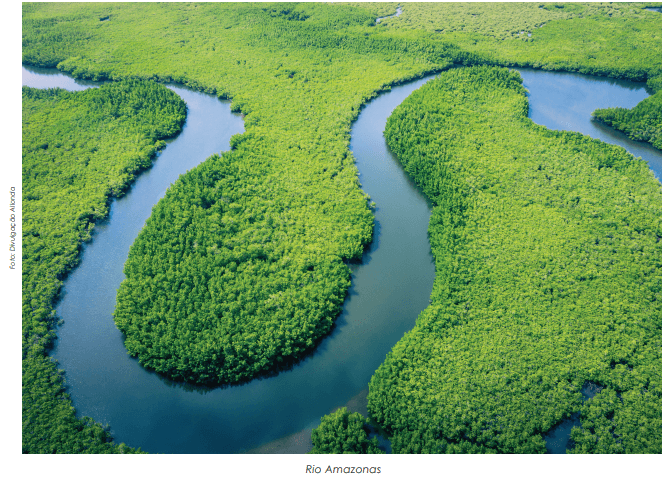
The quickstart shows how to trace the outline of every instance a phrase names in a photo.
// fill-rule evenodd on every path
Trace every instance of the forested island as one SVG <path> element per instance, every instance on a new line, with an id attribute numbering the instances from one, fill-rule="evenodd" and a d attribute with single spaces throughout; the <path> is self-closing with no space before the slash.
<path id="1" fill-rule="evenodd" d="M 23 4 L 23 64 L 56 68 L 77 78 L 112 81 L 107 86 L 79 93 L 23 89 L 23 453 L 128 452 L 135 450 L 112 442 L 108 431 L 89 419 L 77 419 L 55 363 L 47 355 L 58 322 L 53 309 L 65 276 L 77 264 L 81 245 L 93 235 L 94 223 L 107 217 L 109 199 L 121 195 L 185 121 L 186 105 L 158 82 L 176 82 L 232 100 L 232 109 L 243 113 L 246 132 L 233 138 L 231 151 L 212 156 L 177 180 L 157 205 L 131 249 L 114 316 L 129 353 L 167 378 L 212 387 L 244 382 L 260 376 L 273 376 L 307 356 L 332 329 L 350 285 L 349 261 L 360 261 L 375 229 L 369 196 L 362 191 L 349 144 L 349 130 L 364 103 L 390 87 L 437 71 L 443 74 L 405 101 L 389 120 L 385 136 L 407 172 L 434 204 L 429 233 L 437 271 L 431 303 L 377 371 L 370 385 L 369 406 L 373 421 L 391 437 L 393 452 L 544 452 L 542 433 L 581 409 L 582 426 L 571 433 L 576 452 L 659 453 L 662 415 L 660 376 L 660 315 L 662 208 L 660 185 L 643 161 L 617 148 L 575 133 L 550 131 L 527 120 L 528 106 L 520 77 L 506 68 L 516 66 L 585 73 L 646 82 L 653 93 L 662 86 L 662 16 L 643 8 L 657 3 L 597 4 L 405 4 L 400 16 L 390 17 L 398 4 L 27 4 Z M 313 437 L 316 452 L 380 452 L 367 435 L 365 418 L 342 411 L 324 417 Z M 659 92 L 632 109 L 596 110 L 595 117 L 659 148 Z M 603 389 L 588 403 L 582 403 L 581 387 L 591 381 Z"/>

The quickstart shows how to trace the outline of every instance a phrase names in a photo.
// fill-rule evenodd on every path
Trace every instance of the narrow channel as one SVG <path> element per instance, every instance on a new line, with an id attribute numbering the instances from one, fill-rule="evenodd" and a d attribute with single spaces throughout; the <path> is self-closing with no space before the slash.
<path id="1" fill-rule="evenodd" d="M 358 136 L 354 130 L 352 149 L 358 157 L 364 190 L 377 202 L 375 239 L 359 265 L 352 266 L 352 286 L 332 333 L 320 344 L 315 353 L 289 371 L 240 386 L 205 391 L 195 387 L 172 383 L 145 369 L 128 355 L 112 318 L 116 291 L 123 277 L 122 271 L 130 247 L 158 199 L 178 176 L 213 153 L 229 149 L 229 136 L 242 130 L 239 117 L 229 113 L 229 106 L 210 96 L 178 88 L 173 88 L 188 104 L 188 120 L 182 133 L 166 148 L 150 170 L 142 174 L 126 196 L 113 202 L 108 222 L 99 224 L 92 242 L 84 247 L 81 264 L 66 279 L 63 297 L 56 310 L 65 322 L 58 330 L 58 341 L 51 355 L 58 360 L 78 415 L 91 417 L 103 424 L 108 424 L 115 440 L 154 453 L 241 453 L 300 430 L 310 430 L 318 424 L 321 416 L 348 402 L 367 387 L 370 378 L 392 346 L 412 327 L 418 314 L 428 305 L 435 272 L 426 233 L 431 208 L 389 153 L 381 134 L 390 111 L 425 80 L 421 80 L 393 90 L 369 103 L 354 126 L 366 133 L 365 142 L 357 143 Z M 66 75 L 45 76 L 24 70 L 24 83 L 36 87 L 55 87 Z M 166 165 L 176 167 L 156 185 L 147 180 L 161 177 L 160 168 Z M 217 143 L 203 150 L 198 146 L 205 138 Z M 311 448 L 309 440 L 294 450 L 304 452 Z M 226 123 L 228 130 L 206 131 Z"/>
<path id="2" fill-rule="evenodd" d="M 385 19 L 396 17 L 400 16 L 402 12 L 402 8 L 403 7 L 399 6 L 396 8 L 396 12 L 392 15 L 377 18 L 375 22 L 378 23 Z"/>
<path id="3" fill-rule="evenodd" d="M 238 453 L 263 448 L 267 453 L 267 444 L 279 439 L 287 442 L 269 450 L 276 452 L 307 452 L 310 448 L 309 433 L 323 415 L 350 401 L 359 409 L 363 408 L 368 381 L 391 347 L 412 327 L 418 314 L 428 305 L 434 276 L 434 268 L 427 236 L 430 207 L 387 148 L 382 133 L 389 114 L 412 92 L 432 77 L 393 88 L 368 103 L 353 126 L 351 148 L 356 158 L 363 188 L 377 204 L 374 239 L 361 264 L 352 266 L 352 286 L 335 328 L 314 353 L 291 370 L 272 377 L 229 388 L 206 390 L 170 382 L 144 369 L 128 355 L 111 316 L 129 247 L 156 203 L 178 176 L 207 158 L 210 154 L 229 149 L 229 136 L 243 130 L 240 117 L 229 112 L 229 105 L 211 96 L 171 86 L 188 104 L 188 118 L 184 130 L 160 155 L 152 169 L 142 174 L 126 196 L 113 202 L 108 222 L 98 224 L 93 241 L 84 247 L 81 264 L 67 278 L 57 313 L 66 321 L 58 330 L 58 341 L 52 355 L 66 372 L 67 387 L 79 416 L 89 416 L 103 424 L 108 424 L 115 440 L 154 453 Z M 568 127 L 579 117 L 589 118 L 595 107 L 632 107 L 648 95 L 642 85 L 586 76 L 521 70 L 530 95 L 531 118 L 539 124 L 538 111 Z M 561 84 L 570 94 L 583 85 L 591 91 L 614 88 L 614 98 L 607 96 L 587 113 L 566 107 L 563 112 L 556 97 L 537 94 L 537 84 L 551 75 L 553 85 Z M 23 84 L 37 87 L 87 88 L 63 75 L 23 67 Z M 662 156 L 652 147 L 658 168 L 655 172 L 659 180 Z M 637 145 L 623 136 L 627 149 L 636 154 Z M 604 130 L 618 138 L 618 133 L 605 126 Z"/>

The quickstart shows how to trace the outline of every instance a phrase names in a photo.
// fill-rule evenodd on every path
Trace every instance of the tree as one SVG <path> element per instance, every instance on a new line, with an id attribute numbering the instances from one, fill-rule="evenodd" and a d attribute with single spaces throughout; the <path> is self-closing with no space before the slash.
<path id="1" fill-rule="evenodd" d="M 366 419 L 360 413 L 351 413 L 344 407 L 328 415 L 322 416 L 320 425 L 312 431 L 312 439 L 314 447 L 310 454 L 381 454 L 385 453 L 378 446 L 377 438 L 368 439 L 369 430 Z"/>

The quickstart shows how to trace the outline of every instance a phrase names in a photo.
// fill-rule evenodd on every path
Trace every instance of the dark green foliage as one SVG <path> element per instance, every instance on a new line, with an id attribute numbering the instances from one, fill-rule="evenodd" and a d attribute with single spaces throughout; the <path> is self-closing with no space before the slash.
<path id="1" fill-rule="evenodd" d="M 662 379 L 660 375 L 662 339 L 660 290 L 662 286 L 662 193 L 645 162 L 616 147 L 573 133 L 550 131 L 527 120 L 528 106 L 519 75 L 506 69 L 482 67 L 450 70 L 417 91 L 392 112 L 384 135 L 405 168 L 435 204 L 428 229 L 437 272 L 430 306 L 420 315 L 415 328 L 398 343 L 370 381 L 369 410 L 378 423 L 393 433 L 393 452 L 545 452 L 543 435 L 560 421 L 581 409 L 583 429 L 574 431 L 577 452 L 662 452 L 658 435 L 662 433 Z M 582 408 L 581 389 L 585 381 L 594 381 L 607 388 Z"/>
<path id="2" fill-rule="evenodd" d="M 309 211 L 307 199 L 294 196 L 286 191 L 275 191 L 274 182 L 266 183 L 262 177 L 268 166 L 242 163 L 243 142 L 237 152 L 225 153 L 222 158 L 214 156 L 180 178 L 155 207 L 145 227 L 132 246 L 125 268 L 126 277 L 119 290 L 114 318 L 118 327 L 126 336 L 125 344 L 130 353 L 139 357 L 142 364 L 174 379 L 206 384 L 234 383 L 285 366 L 313 347 L 317 340 L 329 331 L 339 311 L 349 284 L 349 270 L 338 254 L 326 254 L 316 246 L 320 243 L 305 232 L 323 229 L 326 223 L 325 208 L 317 212 Z M 293 223 L 294 213 L 306 214 L 307 222 L 299 228 Z M 356 222 L 348 218 L 347 226 Z"/>
<path id="3" fill-rule="evenodd" d="M 322 416 L 320 425 L 312 431 L 312 440 L 314 447 L 310 454 L 381 454 L 385 453 L 378 446 L 377 438 L 368 439 L 369 432 L 366 419 L 359 413 L 351 413 L 344 407 L 328 415 Z"/>
<path id="4" fill-rule="evenodd" d="M 658 149 L 662 149 L 662 89 L 655 94 L 645 99 L 632 109 L 616 108 L 598 109 L 593 114 L 597 119 L 615 128 L 624 132 L 630 138 L 637 141 L 644 141 L 649 142 Z"/>
<path id="5" fill-rule="evenodd" d="M 306 352 L 328 329 L 343 300 L 350 275 L 341 260 L 360 258 L 364 246 L 372 237 L 372 217 L 359 184 L 349 147 L 349 128 L 364 103 L 384 87 L 445 69 L 452 64 L 498 63 L 570 70 L 637 79 L 660 80 L 659 15 L 629 5 L 575 5 L 545 10 L 531 5 L 470 5 L 478 11 L 450 10 L 445 6 L 405 4 L 402 16 L 374 25 L 375 14 L 392 14 L 394 7 L 311 4 L 229 4 L 223 3 L 77 4 L 23 4 L 23 63 L 57 67 L 80 78 L 111 79 L 139 78 L 178 82 L 233 100 L 232 108 L 245 114 L 246 133 L 232 139 L 232 152 L 211 158 L 178 181 L 159 204 L 131 251 L 116 313 L 118 324 L 127 334 L 127 347 L 147 364 L 172 377 L 206 383 L 233 382 L 276 369 Z M 496 425 L 466 392 L 457 392 L 457 406 L 467 409 L 453 439 L 437 439 L 440 429 L 412 409 L 394 436 L 394 447 L 402 451 L 496 451 L 482 431 Z M 431 178 L 439 205 L 432 225 L 464 223 L 474 189 L 495 197 L 502 193 L 502 183 L 487 176 L 472 183 L 463 182 L 464 171 L 431 167 L 418 160 L 410 168 Z M 525 448 L 526 434 L 537 434 L 578 405 L 565 400 L 581 377 L 564 386 L 550 379 L 559 407 L 545 406 L 544 425 L 535 422 L 517 441 L 497 448 Z M 613 174 L 631 165 L 629 159 L 596 143 L 594 162 Z M 437 288 L 457 279 L 469 287 L 467 272 L 456 278 L 456 254 L 436 252 L 440 264 Z M 421 318 L 440 331 L 439 320 L 456 321 L 455 313 L 469 310 L 460 302 L 425 312 Z M 576 199 L 574 186 L 553 184 L 566 198 L 547 197 L 564 209 L 584 203 L 587 198 Z M 618 208 L 631 227 L 646 229 L 650 214 L 630 211 L 632 202 Z M 33 287 L 29 292 L 32 299 L 44 294 L 48 303 L 35 305 L 40 317 L 49 321 L 52 293 Z M 540 134 L 548 140 L 546 156 L 553 157 L 559 144 L 575 142 L 573 136 Z M 71 225 L 56 246 L 79 247 L 80 227 Z M 462 238 L 450 231 L 432 243 L 453 248 Z M 44 343 L 52 334 L 48 321 L 29 337 Z M 382 390 L 400 412 L 399 385 Z M 556 180 L 558 172 L 545 171 L 542 163 L 535 179 Z M 557 271 L 544 288 L 558 298 Z M 626 236 L 599 238 L 602 245 L 623 244 Z M 510 396 L 506 393 L 486 407 L 495 413 Z M 550 233 L 559 246 L 576 233 Z M 491 144 L 477 138 L 469 144 L 475 152 Z M 117 172 L 110 189 L 118 193 L 124 176 Z M 462 350 L 475 350 L 477 343 L 465 338 Z M 563 332 L 562 315 L 556 314 L 554 330 Z M 430 20 L 407 13 L 432 11 Z M 540 438 L 528 446 L 531 451 L 541 449 Z M 520 221 L 522 226 L 535 226 L 534 217 Z M 650 244 L 631 244 L 648 254 Z M 434 22 L 450 22 L 448 33 Z M 471 29 L 463 16 L 481 26 Z M 455 119 L 462 132 L 467 129 L 463 120 Z M 542 329 L 549 341 L 553 329 Z M 420 367 L 430 362 L 423 354 Z M 622 218 L 612 223 L 622 228 Z M 43 426 L 44 435 L 54 430 Z"/>
<path id="6" fill-rule="evenodd" d="M 47 350 L 55 337 L 53 306 L 66 275 L 77 264 L 81 243 L 90 239 L 95 222 L 107 217 L 109 197 L 120 195 L 129 185 L 137 172 L 150 166 L 156 150 L 165 145 L 160 139 L 178 134 L 186 115 L 186 106 L 173 92 L 157 84 L 143 81 L 129 81 L 73 93 L 57 89 L 40 90 L 23 87 L 23 178 L 23 278 L 23 452 L 128 452 L 129 448 L 109 444 L 109 437 L 105 430 L 90 420 L 78 420 L 54 363 L 47 356 Z"/>

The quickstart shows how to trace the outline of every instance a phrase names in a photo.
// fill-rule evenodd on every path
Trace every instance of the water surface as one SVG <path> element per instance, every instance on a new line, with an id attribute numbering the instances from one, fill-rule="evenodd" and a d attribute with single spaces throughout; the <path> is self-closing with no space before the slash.
<path id="1" fill-rule="evenodd" d="M 631 109 L 651 94 L 644 83 L 586 75 L 517 68 L 523 77 L 524 85 L 529 91 L 529 117 L 536 123 L 554 130 L 576 131 L 602 141 L 623 147 L 629 152 L 646 160 L 658 180 L 662 179 L 662 152 L 648 143 L 630 140 L 626 135 L 600 122 L 591 120 L 591 113 L 598 108 L 619 107 Z"/>
<path id="2" fill-rule="evenodd" d="M 400 16 L 402 12 L 402 7 L 398 6 L 396 9 L 396 13 L 392 15 L 378 18 L 376 19 L 376 23 L 380 23 L 383 19 L 386 19 Z"/>
<path id="3" fill-rule="evenodd" d="M 364 413 L 367 383 L 392 346 L 413 326 L 417 316 L 428 304 L 435 272 L 426 233 L 431 208 L 388 150 L 382 134 L 389 114 L 412 92 L 431 77 L 393 88 L 368 103 L 353 126 L 350 148 L 355 155 L 363 188 L 377 204 L 374 241 L 364 255 L 362 264 L 352 266 L 352 287 L 332 332 L 309 357 L 289 371 L 240 386 L 210 390 L 172 383 L 145 369 L 128 355 L 111 316 L 128 250 L 158 200 L 179 175 L 206 159 L 210 154 L 229 149 L 229 136 L 244 129 L 239 116 L 229 112 L 229 105 L 211 96 L 171 86 L 188 104 L 188 117 L 184 130 L 161 154 L 151 170 L 142 173 L 126 196 L 112 203 L 108 222 L 98 224 L 92 242 L 84 247 L 81 264 L 66 279 L 63 300 L 56 309 L 65 322 L 58 330 L 58 341 L 52 355 L 60 361 L 77 414 L 109 425 L 115 440 L 151 452 L 176 453 L 303 452 L 310 450 L 310 430 L 319 424 L 320 417 L 345 404 Z M 590 120 L 590 112 L 599 107 L 632 107 L 647 96 L 644 85 L 588 76 L 519 69 L 529 90 L 530 118 L 553 129 L 572 129 L 622 146 L 652 163 L 659 179 L 662 162 L 659 150 L 628 140 L 624 135 Z M 64 75 L 23 68 L 24 84 L 39 87 L 87 88 Z"/>
<path id="4" fill-rule="evenodd" d="M 141 175 L 127 196 L 112 203 L 109 221 L 98 224 L 93 241 L 84 247 L 81 265 L 66 279 L 63 299 L 56 309 L 65 322 L 58 330 L 58 341 L 52 354 L 65 371 L 69 392 L 79 416 L 90 416 L 102 424 L 109 424 L 115 440 L 151 452 L 174 453 L 234 453 L 246 451 L 287 435 L 318 426 L 321 416 L 350 401 L 367 388 L 368 381 L 392 346 L 412 327 L 417 316 L 428 304 L 435 272 L 426 233 L 431 208 L 390 154 L 381 133 L 389 113 L 424 80 L 395 88 L 367 105 L 354 125 L 351 148 L 357 157 L 363 187 L 377 204 L 374 239 L 361 264 L 352 266 L 352 285 L 342 311 L 330 336 L 323 341 L 312 356 L 280 375 L 229 388 L 205 390 L 173 383 L 141 367 L 135 358 L 129 357 L 111 316 L 129 248 L 151 211 L 173 180 L 214 152 L 229 149 L 229 136 L 242 130 L 240 119 L 229 112 L 229 106 L 211 96 L 173 87 L 189 106 L 185 130 L 166 148 L 152 169 Z M 68 82 L 65 75 L 44 77 L 33 71 L 23 82 L 40 87 Z M 302 449 L 310 448 L 309 438 Z"/>

